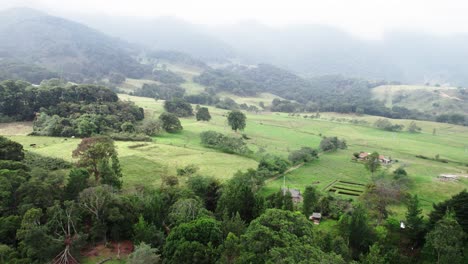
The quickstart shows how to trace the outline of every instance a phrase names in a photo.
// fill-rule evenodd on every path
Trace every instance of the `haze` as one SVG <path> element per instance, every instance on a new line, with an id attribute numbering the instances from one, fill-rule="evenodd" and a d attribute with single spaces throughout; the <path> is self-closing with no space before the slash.
<path id="1" fill-rule="evenodd" d="M 270 26 L 281 27 L 292 24 L 319 24 L 337 27 L 364 38 L 378 39 L 387 31 L 418 31 L 427 33 L 438 34 L 468 33 L 468 18 L 466 14 L 468 3 L 462 0 L 437 1 L 433 0 L 414 0 L 410 1 L 396 0 L 392 1 L 384 0 L 360 0 L 350 1 L 342 0 L 320 1 L 301 0 L 279 1 L 258 0 L 254 1 L 244 0 L 233 1 L 207 0 L 192 1 L 184 0 L 160 1 L 138 0 L 131 1 L 117 0 L 73 0 L 69 1 L 53 0 L 1 0 L 0 9 L 15 7 L 29 7 L 44 10 L 54 15 L 78 17 L 85 15 L 99 15 L 151 17 L 171 16 L 186 20 L 193 23 L 213 25 L 238 23 L 244 21 L 256 21 Z"/>

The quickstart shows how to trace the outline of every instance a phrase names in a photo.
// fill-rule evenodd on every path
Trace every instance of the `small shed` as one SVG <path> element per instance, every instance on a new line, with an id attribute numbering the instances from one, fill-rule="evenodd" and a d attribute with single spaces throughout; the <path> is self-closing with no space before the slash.
<path id="1" fill-rule="evenodd" d="M 321 213 L 315 212 L 309 217 L 309 220 L 313 221 L 316 225 L 320 224 L 321 217 Z"/>
<path id="2" fill-rule="evenodd" d="M 300 192 L 301 191 L 297 189 L 283 188 L 282 189 L 283 196 L 284 194 L 285 196 L 288 190 L 291 194 L 291 195 L 293 202 L 298 203 L 302 201 L 303 200 L 302 196 Z"/>

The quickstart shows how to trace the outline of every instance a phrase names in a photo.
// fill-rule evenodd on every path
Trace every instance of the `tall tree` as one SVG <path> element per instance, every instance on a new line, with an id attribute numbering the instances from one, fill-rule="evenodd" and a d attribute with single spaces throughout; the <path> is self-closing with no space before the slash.
<path id="1" fill-rule="evenodd" d="M 196 117 L 197 121 L 209 121 L 211 120 L 211 116 L 207 107 L 201 107 L 197 110 Z"/>
<path id="2" fill-rule="evenodd" d="M 227 119 L 230 126 L 231 126 L 232 130 L 236 131 L 241 130 L 242 132 L 246 126 L 246 118 L 245 114 L 240 111 L 236 110 L 229 112 Z"/>
<path id="3" fill-rule="evenodd" d="M 340 228 L 344 237 L 347 241 L 353 253 L 354 258 L 357 258 L 360 254 L 368 251 L 369 247 L 374 239 L 374 235 L 371 227 L 368 222 L 368 218 L 367 213 L 365 209 L 362 205 L 358 205 L 354 210 L 351 215 L 345 215 L 340 221 Z"/>
<path id="4" fill-rule="evenodd" d="M 407 202 L 406 225 L 407 233 L 411 240 L 415 243 L 421 242 L 422 238 L 422 234 L 424 230 L 424 225 L 422 213 L 422 210 L 420 206 L 418 196 L 414 195 L 409 197 Z"/>
<path id="5" fill-rule="evenodd" d="M 159 254 L 157 254 L 157 249 L 153 248 L 149 245 L 143 242 L 136 246 L 134 252 L 131 253 L 128 258 L 127 263 L 130 264 L 157 264 L 161 263 L 161 259 Z"/>
<path id="6" fill-rule="evenodd" d="M 437 264 L 454 264 L 463 263 L 463 242 L 466 235 L 461 227 L 456 220 L 453 212 L 447 211 L 446 215 L 441 220 L 437 222 L 433 230 L 426 235 L 426 242 L 425 249 L 433 254 L 433 256 Z"/>
<path id="7" fill-rule="evenodd" d="M 83 169 L 72 169 L 69 174 L 67 185 L 66 184 L 64 192 L 65 196 L 65 199 L 69 200 L 73 200 L 77 199 L 80 192 L 88 187 L 89 187 L 88 180 L 90 176 L 89 172 L 87 170 Z"/>
<path id="8" fill-rule="evenodd" d="M 368 156 L 366 162 L 365 160 L 365 165 L 366 169 L 370 171 L 372 175 L 373 178 L 374 174 L 381 166 L 379 158 L 379 153 L 375 152 L 373 152 Z"/>
<path id="9" fill-rule="evenodd" d="M 73 157 L 78 159 L 78 166 L 88 168 L 94 176 L 97 183 L 100 182 L 100 178 L 101 174 L 99 170 L 99 165 L 104 159 L 108 162 L 111 157 L 117 154 L 114 144 L 113 140 L 108 137 L 93 137 L 91 138 L 84 138 L 73 152 Z"/>
<path id="10" fill-rule="evenodd" d="M 169 133 L 176 133 L 182 130 L 183 128 L 180 122 L 180 121 L 176 115 L 172 113 L 168 113 L 164 112 L 159 116 L 159 120 L 162 122 L 162 126 L 164 130 L 165 130 Z"/>
<path id="11" fill-rule="evenodd" d="M 318 201 L 319 199 L 319 195 L 315 187 L 311 186 L 307 186 L 305 189 L 303 197 L 303 209 L 302 211 L 305 216 L 308 217 L 313 213 L 317 206 Z"/>
<path id="12" fill-rule="evenodd" d="M 0 136 L 0 160 L 7 160 L 20 161 L 24 159 L 24 154 L 22 145 L 16 142 L 10 140 L 2 136 Z"/>

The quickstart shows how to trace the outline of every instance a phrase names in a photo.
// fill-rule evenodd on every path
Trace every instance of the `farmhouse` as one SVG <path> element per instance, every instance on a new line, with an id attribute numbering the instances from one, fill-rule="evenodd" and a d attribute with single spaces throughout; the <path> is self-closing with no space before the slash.
<path id="1" fill-rule="evenodd" d="M 300 192 L 301 191 L 297 189 L 283 188 L 282 189 L 283 195 L 285 195 L 288 190 L 291 194 L 293 202 L 298 203 L 302 201 L 302 196 Z"/>
<path id="2" fill-rule="evenodd" d="M 383 155 L 379 155 L 379 160 L 382 164 L 386 165 L 391 164 L 392 160 L 392 159 L 388 157 L 388 158 Z M 362 161 L 367 160 L 369 156 L 371 153 L 364 152 L 360 152 L 358 156 L 358 159 Z"/>
<path id="3" fill-rule="evenodd" d="M 309 217 L 309 220 L 313 221 L 316 225 L 320 224 L 321 217 L 321 213 L 315 212 Z"/>

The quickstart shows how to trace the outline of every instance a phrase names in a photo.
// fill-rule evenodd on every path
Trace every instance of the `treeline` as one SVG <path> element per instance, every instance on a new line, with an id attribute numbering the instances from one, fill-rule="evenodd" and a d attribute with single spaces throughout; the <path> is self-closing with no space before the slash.
<path id="1" fill-rule="evenodd" d="M 250 96 L 262 92 L 269 92 L 287 99 L 283 100 L 275 99 L 270 110 L 290 113 L 297 112 L 332 112 L 366 114 L 401 119 L 410 119 L 431 120 L 456 124 L 466 124 L 466 117 L 462 115 L 443 115 L 438 117 L 431 114 L 408 109 L 404 107 L 394 106 L 390 108 L 386 107 L 383 102 L 373 100 L 371 92 L 373 88 L 388 82 L 372 82 L 355 78 L 347 78 L 337 75 L 323 76 L 306 79 L 274 66 L 260 63 L 257 67 L 237 66 L 232 66 L 221 69 L 207 70 L 193 80 L 206 86 L 211 93 L 226 91 L 243 96 Z"/>
<path id="2" fill-rule="evenodd" d="M 40 86 L 34 86 L 26 82 L 18 81 L 5 81 L 0 84 L 0 107 L 0 118 L 4 121 L 34 121 L 34 135 L 60 136 L 68 137 L 72 136 L 85 137 L 95 134 L 103 134 L 113 132 L 133 132 L 136 122 L 144 118 L 143 110 L 132 103 L 119 101 L 117 94 L 107 88 L 101 86 L 65 84 L 56 79 L 48 81 L 43 81 Z"/>

